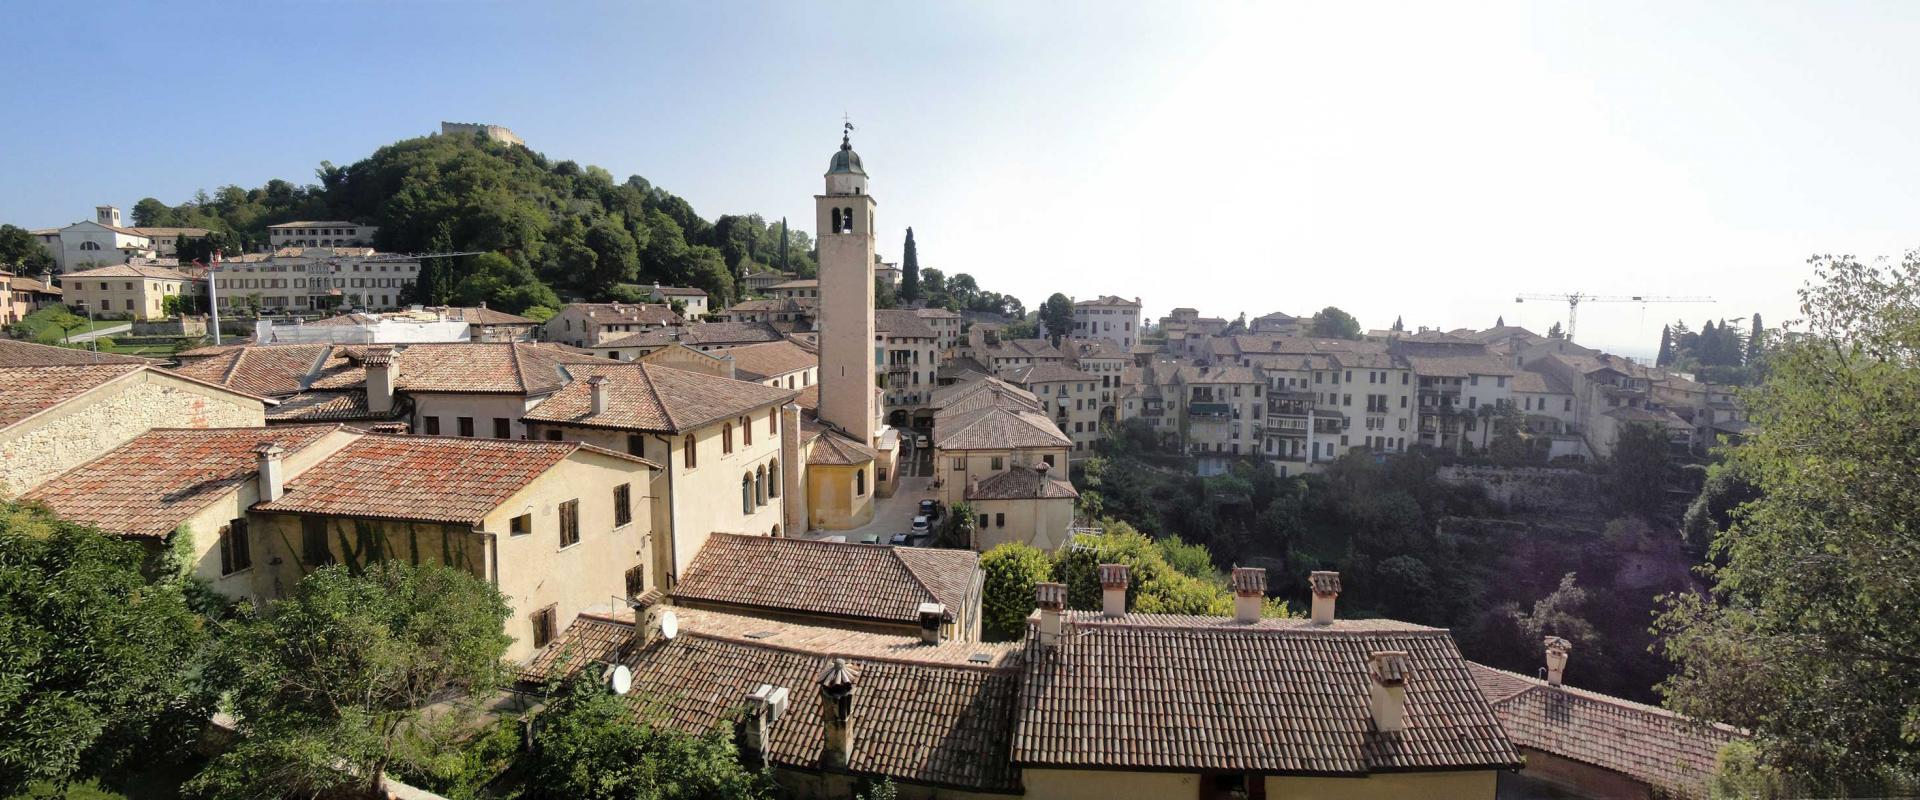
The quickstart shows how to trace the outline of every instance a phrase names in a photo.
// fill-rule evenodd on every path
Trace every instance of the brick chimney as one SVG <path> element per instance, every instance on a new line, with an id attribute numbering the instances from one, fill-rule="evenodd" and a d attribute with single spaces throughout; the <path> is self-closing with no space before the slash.
<path id="1" fill-rule="evenodd" d="M 376 415 L 390 412 L 394 405 L 399 366 L 392 347 L 382 346 L 369 349 L 363 361 L 366 377 L 366 390 L 368 410 Z"/>
<path id="2" fill-rule="evenodd" d="M 1335 571 L 1313 571 L 1309 577 L 1309 584 L 1312 592 L 1311 619 L 1315 625 L 1331 625 L 1335 619 L 1335 600 L 1341 589 L 1340 574 Z"/>
<path id="3" fill-rule="evenodd" d="M 746 695 L 744 707 L 745 712 L 741 722 L 740 745 L 743 756 L 756 766 L 764 767 L 766 763 L 765 748 L 770 739 L 769 727 L 784 714 L 788 701 L 789 689 L 761 683 L 755 690 Z"/>
<path id="4" fill-rule="evenodd" d="M 1235 620 L 1240 623 L 1251 624 L 1260 620 L 1266 589 L 1266 570 L 1261 568 L 1235 567 L 1231 574 L 1231 585 L 1235 598 Z"/>
<path id="5" fill-rule="evenodd" d="M 1040 646 L 1052 646 L 1058 642 L 1062 629 L 1062 615 L 1066 602 L 1066 590 L 1064 584 L 1051 582 L 1035 584 L 1035 597 L 1039 615 L 1038 634 L 1038 642 Z"/>
<path id="6" fill-rule="evenodd" d="M 943 640 L 944 627 L 947 611 L 943 604 L 931 602 L 918 604 L 918 613 L 921 641 L 926 644 L 938 644 Z"/>
<path id="7" fill-rule="evenodd" d="M 1102 605 L 1103 615 L 1107 617 L 1116 617 L 1125 616 L 1127 609 L 1127 591 L 1129 583 L 1128 567 L 1123 564 L 1100 564 L 1098 573 L 1102 589 Z"/>
<path id="8" fill-rule="evenodd" d="M 607 386 L 609 379 L 602 375 L 593 375 L 587 379 L 591 398 L 591 412 L 594 416 L 606 413 L 609 405 L 609 397 L 610 391 Z"/>
<path id="9" fill-rule="evenodd" d="M 1572 646 L 1571 642 L 1565 638 L 1554 636 L 1549 636 L 1544 639 L 1547 669 L 1547 681 L 1550 686 L 1558 687 L 1563 685 L 1563 675 Z"/>
<path id="10" fill-rule="evenodd" d="M 258 494 L 261 502 L 271 502 L 280 498 L 284 491 L 284 473 L 283 456 L 286 449 L 271 442 L 259 444 L 254 450 L 257 456 L 258 472 Z"/>
<path id="11" fill-rule="evenodd" d="M 1376 729 L 1382 732 L 1397 732 L 1405 729 L 1405 686 L 1411 676 L 1412 668 L 1408 654 L 1404 651 L 1377 651 L 1369 654 L 1370 708 Z"/>
<path id="12" fill-rule="evenodd" d="M 843 658 L 834 658 L 823 667 L 816 679 L 820 694 L 824 734 L 823 762 L 832 767 L 844 768 L 848 763 L 854 734 L 852 718 L 855 684 L 858 678 L 858 668 Z"/>

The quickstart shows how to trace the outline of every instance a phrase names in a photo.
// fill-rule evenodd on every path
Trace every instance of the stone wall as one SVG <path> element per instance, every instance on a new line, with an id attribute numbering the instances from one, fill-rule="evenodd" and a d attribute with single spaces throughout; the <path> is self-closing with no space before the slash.
<path id="1" fill-rule="evenodd" d="M 1490 500 L 1508 512 L 1537 510 L 1548 511 L 1582 510 L 1591 508 L 1600 491 L 1597 475 L 1577 470 L 1544 468 L 1449 465 L 1437 470 L 1440 481 L 1456 485 L 1478 486 L 1484 490 Z"/>
<path id="2" fill-rule="evenodd" d="M 21 422 L 0 432 L 0 494 L 16 495 L 157 427 L 206 428 L 264 426 L 263 402 L 144 369 L 128 377 L 112 380 L 54 409 L 54 413 Z"/>

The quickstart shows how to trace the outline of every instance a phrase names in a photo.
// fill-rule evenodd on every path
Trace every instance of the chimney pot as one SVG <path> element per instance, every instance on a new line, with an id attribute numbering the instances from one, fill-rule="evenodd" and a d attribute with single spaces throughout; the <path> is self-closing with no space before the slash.
<path id="1" fill-rule="evenodd" d="M 609 397 L 610 391 L 608 387 L 609 380 L 603 375 L 593 375 L 587 379 L 591 398 L 591 414 L 598 415 L 606 413 L 609 405 Z"/>
<path id="2" fill-rule="evenodd" d="M 1235 597 L 1235 620 L 1241 623 L 1250 624 L 1259 622 L 1266 589 L 1266 570 L 1261 568 L 1235 567 L 1231 574 L 1231 584 Z"/>
<path id="3" fill-rule="evenodd" d="M 1407 651 L 1377 651 L 1369 654 L 1370 706 L 1376 729 L 1382 732 L 1397 732 L 1405 729 L 1405 687 L 1412 674 L 1412 666 Z"/>
<path id="4" fill-rule="evenodd" d="M 258 472 L 258 492 L 261 502 L 272 502 L 283 496 L 284 484 L 284 472 L 282 458 L 285 452 L 284 448 L 275 443 L 267 442 L 259 445 L 254 450 L 257 456 Z"/>
<path id="5" fill-rule="evenodd" d="M 944 623 L 948 614 L 943 604 L 930 602 L 919 604 L 918 611 L 921 639 L 924 644 L 938 644 L 942 641 L 944 632 Z"/>
<path id="6" fill-rule="evenodd" d="M 1563 675 L 1572 647 L 1571 641 L 1557 636 L 1548 636 L 1544 640 L 1547 668 L 1547 681 L 1550 686 L 1558 687 L 1563 685 Z"/>
<path id="7" fill-rule="evenodd" d="M 830 766 L 845 768 L 850 754 L 853 734 L 851 717 L 855 687 L 859 672 L 857 667 L 842 658 L 834 658 L 823 667 L 816 680 L 820 693 L 824 735 L 823 760 Z"/>
<path id="8" fill-rule="evenodd" d="M 1103 591 L 1103 615 L 1109 617 L 1119 617 L 1126 615 L 1127 605 L 1126 598 L 1129 582 L 1128 567 L 1124 564 L 1100 564 L 1099 569 L 1099 578 Z"/>
<path id="9" fill-rule="evenodd" d="M 1315 625 L 1331 625 L 1335 619 L 1335 600 L 1341 589 L 1340 574 L 1335 571 L 1313 571 L 1308 578 L 1312 594 L 1311 620 Z"/>
<path id="10" fill-rule="evenodd" d="M 1035 592 L 1036 604 L 1039 616 L 1038 633 L 1038 643 L 1042 646 L 1050 646 L 1057 643 L 1061 633 L 1062 623 L 1061 617 L 1066 603 L 1066 590 L 1064 584 L 1052 582 L 1036 583 Z"/>

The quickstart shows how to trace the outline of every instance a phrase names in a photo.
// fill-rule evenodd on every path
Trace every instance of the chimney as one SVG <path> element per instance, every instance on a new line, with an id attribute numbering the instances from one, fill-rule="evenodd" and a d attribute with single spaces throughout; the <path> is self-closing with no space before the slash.
<path id="1" fill-rule="evenodd" d="M 816 679 L 820 692 L 824 737 L 823 763 L 831 767 L 844 768 L 848 763 L 853 737 L 851 714 L 853 709 L 855 683 L 859 669 L 842 658 L 834 658 L 822 668 Z"/>
<path id="2" fill-rule="evenodd" d="M 1126 596 L 1129 582 L 1127 565 L 1121 564 L 1100 564 L 1099 569 L 1099 578 L 1103 593 L 1102 597 L 1103 615 L 1107 617 L 1119 617 L 1125 615 L 1127 608 Z"/>
<path id="3" fill-rule="evenodd" d="M 789 695 L 789 689 L 763 683 L 745 697 L 745 713 L 741 723 L 740 744 L 742 752 L 754 766 L 762 767 L 766 765 L 765 750 L 769 737 L 769 727 L 784 715 Z"/>
<path id="4" fill-rule="evenodd" d="M 1569 640 L 1555 636 L 1549 636 L 1544 639 L 1547 668 L 1547 681 L 1549 686 L 1558 687 L 1563 685 L 1563 674 L 1572 646 Z"/>
<path id="5" fill-rule="evenodd" d="M 722 369 L 721 376 L 731 379 L 737 379 L 737 367 L 735 357 L 731 355 L 724 355 L 720 357 L 722 364 Z"/>
<path id="6" fill-rule="evenodd" d="M 918 613 L 921 641 L 925 644 L 939 645 L 943 638 L 943 626 L 947 613 L 944 604 L 930 602 L 918 604 Z"/>
<path id="7" fill-rule="evenodd" d="M 1266 589 L 1266 570 L 1261 568 L 1235 567 L 1231 574 L 1231 584 L 1235 597 L 1235 620 L 1240 623 L 1251 624 L 1260 621 Z"/>
<path id="8" fill-rule="evenodd" d="M 397 382 L 398 364 L 391 346 L 370 348 L 363 361 L 366 376 L 366 390 L 368 410 L 375 414 L 385 414 L 393 410 L 395 399 L 395 389 Z"/>
<path id="9" fill-rule="evenodd" d="M 1331 625 L 1335 619 L 1335 600 L 1341 589 L 1340 576 L 1337 571 L 1315 571 L 1310 573 L 1309 582 L 1313 597 L 1311 608 L 1311 621 L 1317 625 Z"/>
<path id="10" fill-rule="evenodd" d="M 602 375 L 594 375 L 587 378 L 591 399 L 591 414 L 596 415 L 607 413 L 609 402 L 609 390 L 607 386 L 609 379 Z"/>
<path id="11" fill-rule="evenodd" d="M 1381 732 L 1397 732 L 1405 729 L 1405 687 L 1412 670 L 1408 654 L 1404 651 L 1377 651 L 1369 654 L 1370 696 L 1370 708 L 1376 729 Z"/>
<path id="12" fill-rule="evenodd" d="M 261 502 L 271 502 L 280 498 L 283 494 L 284 482 L 284 470 L 282 457 L 285 452 L 284 448 L 276 444 L 269 442 L 260 444 L 254 450 L 257 456 L 258 470 L 258 494 Z"/>
<path id="13" fill-rule="evenodd" d="M 1056 644 L 1060 638 L 1062 627 L 1062 614 L 1066 601 L 1066 590 L 1064 584 L 1052 582 L 1036 583 L 1035 590 L 1036 603 L 1039 613 L 1038 644 L 1044 647 Z"/>

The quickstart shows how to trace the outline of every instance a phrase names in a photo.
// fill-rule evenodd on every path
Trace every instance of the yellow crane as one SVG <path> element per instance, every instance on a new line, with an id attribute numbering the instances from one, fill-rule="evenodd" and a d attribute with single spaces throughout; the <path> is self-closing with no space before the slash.
<path id="1" fill-rule="evenodd" d="M 1533 293 L 1516 295 L 1515 303 L 1522 303 L 1528 300 L 1544 300 L 1565 301 L 1569 308 L 1566 336 L 1567 340 L 1574 340 L 1578 306 L 1584 302 L 1628 302 L 1645 304 L 1650 303 L 1692 303 L 1715 302 L 1714 298 L 1698 296 L 1605 295 L 1596 295 L 1577 292 L 1567 293 Z"/>

